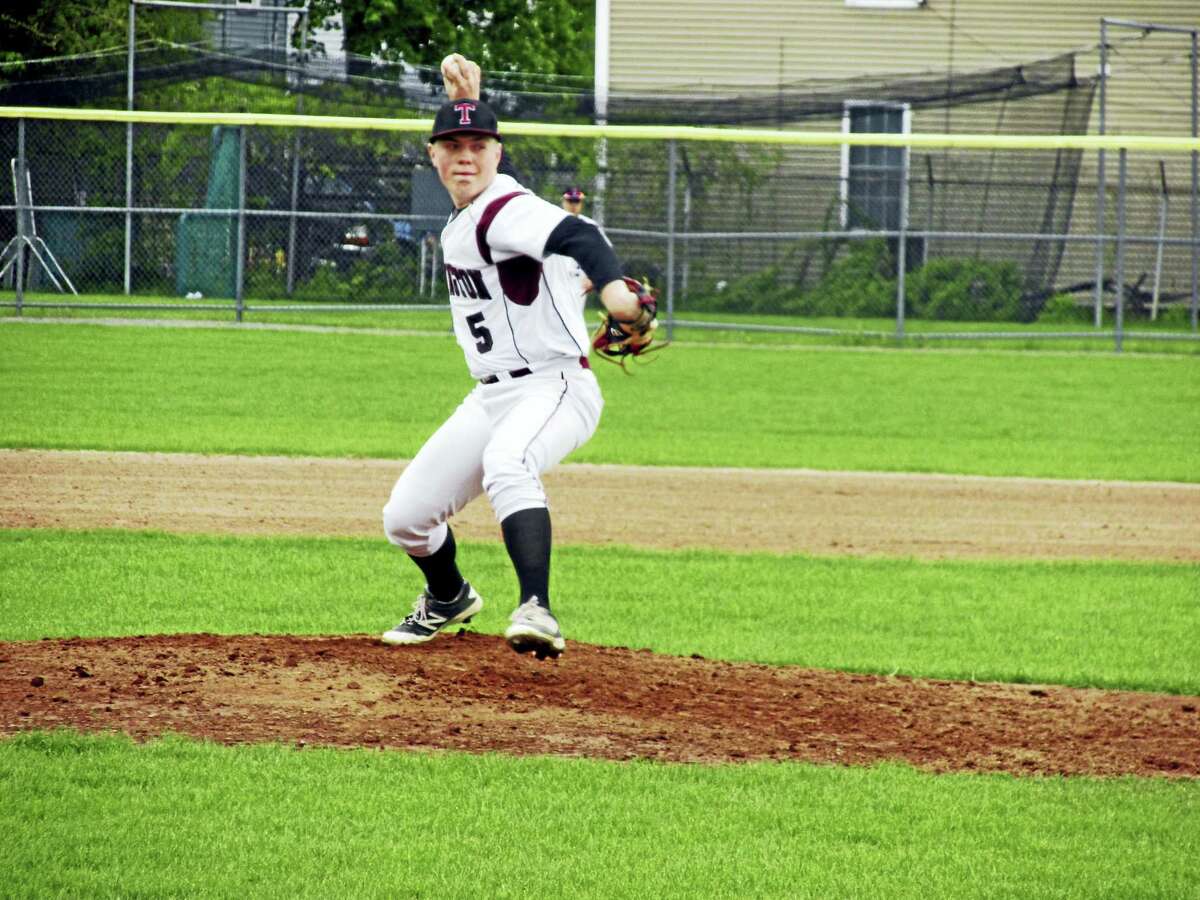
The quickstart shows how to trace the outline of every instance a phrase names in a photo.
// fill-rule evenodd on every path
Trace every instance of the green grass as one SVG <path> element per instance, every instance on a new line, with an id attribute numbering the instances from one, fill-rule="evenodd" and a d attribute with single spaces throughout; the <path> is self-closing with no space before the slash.
<path id="1" fill-rule="evenodd" d="M 123 738 L 60 733 L 18 736 L 0 744 L 0 867 L 14 896 L 361 897 L 990 897 L 1184 897 L 1200 888 L 1193 860 L 1200 851 L 1200 783 L 1134 780 L 1018 779 L 1002 776 L 932 776 L 894 765 L 857 769 L 776 764 L 708 767 L 554 759 L 290 749 L 277 746 L 228 748 L 170 737 L 135 749 Z"/>
<path id="2" fill-rule="evenodd" d="M 910 319 L 905 321 L 903 338 L 896 338 L 896 320 L 834 317 L 804 318 L 784 315 L 721 313 L 692 313 L 684 309 L 677 313 L 677 319 L 690 324 L 675 326 L 672 337 L 678 342 L 711 342 L 743 344 L 894 348 L 953 348 L 966 352 L 981 350 L 1106 353 L 1116 349 L 1111 312 L 1107 314 L 1099 332 L 1089 323 L 1052 323 L 964 322 Z M 1175 323 L 1127 321 L 1121 350 L 1128 353 L 1200 355 L 1200 338 L 1187 327 Z M 803 328 L 838 332 L 834 334 L 803 334 L 794 332 L 762 330 L 767 329 Z M 734 330 L 710 326 L 734 326 Z"/>
<path id="3" fill-rule="evenodd" d="M 632 377 L 597 362 L 608 403 L 598 435 L 572 458 L 585 462 L 792 467 L 1149 480 L 1200 481 L 1194 450 L 1200 430 L 1200 377 L 1193 358 L 923 351 L 815 351 L 678 345 Z M 460 353 L 451 338 L 206 329 L 118 328 L 29 324 L 0 328 L 0 372 L 6 391 L 0 446 L 397 458 L 411 456 L 471 386 Z"/>
<path id="4" fill-rule="evenodd" d="M 778 347 L 956 348 L 968 352 L 982 350 L 1108 353 L 1115 349 L 1111 311 L 1107 312 L 1102 328 L 1097 332 L 1090 323 L 1010 323 L 907 320 L 903 339 L 896 339 L 896 320 L 837 317 L 799 317 L 787 315 L 691 312 L 683 304 L 675 318 L 689 324 L 672 327 L 671 336 L 675 343 L 758 345 Z M 25 306 L 20 316 L 25 319 L 62 318 L 82 320 L 104 318 L 236 323 L 233 300 L 185 301 L 173 296 L 142 296 L 84 295 L 68 300 L 57 294 L 29 294 L 26 301 L 45 305 Z M 288 307 L 305 306 L 303 302 L 247 299 L 243 321 L 253 327 L 300 326 L 392 332 L 415 332 L 435 335 L 449 332 L 448 311 L 356 309 L 328 310 L 310 302 L 304 310 L 283 311 Z M 1128 352 L 1200 356 L 1200 338 L 1184 324 L 1129 320 L 1121 349 Z M 15 304 L 0 307 L 0 319 L 17 317 L 14 295 L 0 291 L 0 302 Z M 757 330 L 764 329 L 793 329 L 799 327 L 833 333 Z M 663 306 L 661 338 L 666 336 L 667 315 Z M 83 308 L 59 308 L 61 303 L 80 303 Z M 735 326 L 735 330 L 707 327 L 712 325 Z"/>
<path id="5" fill-rule="evenodd" d="M 137 747 L 121 737 L 39 733 L 0 740 L 0 893 L 17 896 L 612 897 L 1175 897 L 1199 895 L 1200 782 L 926 775 L 898 765 L 858 770 L 784 763 L 712 767 L 462 755 L 217 746 L 172 738 Z M 1200 693 L 1198 568 L 1122 563 L 934 563 L 562 547 L 555 557 L 555 600 L 569 639 L 709 656 L 928 676 L 1031 681 Z M 592 461 L 912 470 L 1199 481 L 1200 387 L 1192 359 L 1027 353 L 711 348 L 683 342 L 633 379 L 601 368 L 608 405 L 599 434 L 576 459 Z M 470 386 L 457 349 L 449 338 L 33 325 L 0 327 L 1 446 L 403 457 L 411 454 Z M 380 540 L 211 537 L 37 530 L 0 532 L 0 639 L 165 632 L 370 633 L 397 621 L 420 585 L 411 564 Z M 462 564 L 490 602 L 478 624 L 498 632 L 517 588 L 502 547 L 469 543 Z M 424 314 L 365 314 L 317 324 L 407 327 Z M 626 569 L 630 592 L 603 588 L 595 573 Z"/>
<path id="6" fill-rule="evenodd" d="M 102 318 L 161 320 L 167 322 L 214 322 L 231 324 L 236 322 L 234 300 L 186 300 L 176 296 L 88 294 L 67 298 L 60 294 L 26 293 L 26 302 L 46 305 L 24 306 L 20 316 L 25 319 L 62 318 L 84 320 Z M 330 311 L 313 308 L 290 312 L 281 311 L 283 307 L 305 306 L 303 302 L 261 300 L 245 300 L 246 305 L 252 308 L 244 314 L 243 321 L 252 325 L 284 324 L 342 328 L 364 328 L 381 331 L 410 330 L 442 334 L 450 333 L 449 311 L 348 309 Z M 15 304 L 14 292 L 0 290 L 0 303 Z M 17 317 L 15 306 L 0 307 L 0 318 Z M 438 298 L 429 298 L 429 303 L 446 303 L 444 294 Z M 77 307 L 60 308 L 64 303 L 81 304 Z"/>
<path id="7" fill-rule="evenodd" d="M 569 639 L 718 658 L 942 678 L 1051 683 L 1200 694 L 1200 656 L 1194 638 L 1200 631 L 1200 568 L 1173 564 L 925 562 L 568 547 L 557 550 L 552 587 L 560 620 Z M 0 639 L 183 632 L 316 634 L 379 632 L 403 617 L 421 585 L 417 569 L 381 539 L 265 538 L 36 530 L 0 532 Z M 499 634 L 517 597 L 516 580 L 501 544 L 464 544 L 460 556 L 464 571 L 489 602 L 475 627 Z M 616 553 L 630 588 L 608 587 L 594 573 L 610 569 Z"/>

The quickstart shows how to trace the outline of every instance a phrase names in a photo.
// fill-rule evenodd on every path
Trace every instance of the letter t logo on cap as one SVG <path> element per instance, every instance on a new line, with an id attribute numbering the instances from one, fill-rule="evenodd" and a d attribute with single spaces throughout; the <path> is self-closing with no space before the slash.
<path id="1" fill-rule="evenodd" d="M 472 124 L 471 118 L 471 114 L 476 108 L 475 103 L 465 102 L 455 104 L 454 109 L 458 111 L 460 115 L 459 121 L 459 125 L 468 126 Z"/>

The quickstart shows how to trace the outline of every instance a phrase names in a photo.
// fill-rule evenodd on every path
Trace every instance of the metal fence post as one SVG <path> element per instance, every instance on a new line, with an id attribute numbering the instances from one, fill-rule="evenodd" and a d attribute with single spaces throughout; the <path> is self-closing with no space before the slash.
<path id="1" fill-rule="evenodd" d="M 668 171 L 667 204 L 668 231 L 667 240 L 667 279 L 666 292 L 667 314 L 667 341 L 673 338 L 674 319 L 675 250 L 676 220 L 676 197 L 677 151 L 676 140 L 668 140 Z"/>
<path id="2" fill-rule="evenodd" d="M 1119 151 L 1117 212 L 1116 259 L 1115 343 L 1116 352 L 1121 352 L 1123 343 L 1123 315 L 1125 290 L 1124 283 L 1124 262 L 1126 210 L 1127 158 L 1127 149 L 1123 146 Z"/>
<path id="3" fill-rule="evenodd" d="M 132 211 L 133 201 L 133 122 L 128 122 L 126 126 L 126 159 L 125 174 L 126 178 L 125 203 L 124 264 L 124 292 L 126 296 L 131 294 Z M 134 70 L 135 50 L 136 4 L 131 0 L 129 4 L 127 62 L 127 110 L 132 111 L 134 103 Z"/>
<path id="4" fill-rule="evenodd" d="M 25 254 L 27 237 L 24 226 L 26 213 L 22 206 L 22 193 L 18 188 L 15 192 L 14 200 L 18 207 L 16 216 L 17 224 L 15 274 L 16 312 L 18 316 L 23 314 L 25 270 Z M 18 185 L 24 182 L 27 162 L 26 158 L 25 119 L 18 119 L 18 157 L 16 178 Z"/>
<path id="5" fill-rule="evenodd" d="M 1094 326 L 1101 329 L 1103 322 L 1103 284 L 1105 265 L 1104 257 L 1105 249 L 1105 195 L 1106 187 L 1105 150 L 1100 148 L 1097 153 L 1097 182 L 1096 227 L 1097 236 L 1094 296 Z M 1107 20 L 1102 17 L 1100 21 L 1099 134 L 1104 136 L 1106 129 L 1107 38 Z"/>
<path id="6" fill-rule="evenodd" d="M 235 271 L 236 287 L 236 322 L 242 322 L 244 311 L 244 266 L 246 245 L 245 238 L 246 159 L 246 126 L 239 126 L 239 149 L 237 231 Z"/>
<path id="7" fill-rule="evenodd" d="M 907 234 L 907 223 L 909 207 L 909 148 L 905 147 L 903 153 L 903 165 L 901 175 L 899 206 L 897 262 L 897 308 L 896 337 L 903 340 L 905 333 L 906 298 Z"/>
<path id="8" fill-rule="evenodd" d="M 1190 202 L 1191 236 L 1191 302 L 1190 317 L 1192 330 L 1196 331 L 1198 327 L 1198 307 L 1200 307 L 1200 152 L 1193 150 L 1191 154 L 1191 193 Z M 1200 55 L 1198 55 L 1198 32 L 1193 30 L 1191 36 L 1191 78 L 1192 84 L 1191 101 L 1191 134 L 1193 138 L 1200 137 L 1200 111 L 1198 111 L 1198 95 L 1200 95 Z"/>

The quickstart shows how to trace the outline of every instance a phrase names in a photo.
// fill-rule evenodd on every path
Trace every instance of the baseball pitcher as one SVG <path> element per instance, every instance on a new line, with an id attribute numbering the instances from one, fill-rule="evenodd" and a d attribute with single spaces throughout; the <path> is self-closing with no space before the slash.
<path id="1" fill-rule="evenodd" d="M 617 343 L 636 355 L 654 339 L 656 307 L 653 297 L 623 275 L 613 249 L 595 226 L 526 191 L 515 179 L 498 171 L 503 152 L 499 124 L 493 111 L 479 99 L 458 98 L 439 108 L 427 152 L 455 207 L 440 237 L 455 335 L 476 385 L 450 417 L 428 440 L 397 481 L 382 514 L 387 540 L 407 552 L 427 582 L 409 616 L 381 637 L 388 644 L 417 644 L 433 639 L 445 627 L 471 619 L 484 602 L 458 570 L 454 537 L 447 520 L 482 492 L 490 499 L 518 579 L 520 595 L 504 637 L 515 651 L 544 658 L 560 656 L 566 644 L 550 606 L 551 521 L 541 475 L 590 438 L 599 422 L 603 401 L 587 355 L 592 344 L 584 321 L 583 300 L 571 266 L 546 263 L 556 256 L 571 258 L 598 289 L 607 317 L 604 327 L 606 349 Z"/>

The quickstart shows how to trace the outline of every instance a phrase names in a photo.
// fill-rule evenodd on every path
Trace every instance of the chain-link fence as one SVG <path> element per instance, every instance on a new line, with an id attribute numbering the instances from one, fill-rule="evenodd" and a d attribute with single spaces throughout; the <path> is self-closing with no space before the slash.
<path id="1" fill-rule="evenodd" d="M 1197 291 L 1192 274 L 1198 243 L 1189 213 L 1191 184 L 1169 185 L 1165 172 L 1190 154 L 1165 141 L 1162 152 L 1110 150 L 1112 161 L 1124 160 L 1125 178 L 1112 178 L 1107 228 L 1095 230 L 1095 186 L 1078 145 L 1018 150 L 1001 142 L 980 148 L 922 146 L 911 109 L 876 104 L 848 111 L 843 142 L 824 133 L 808 144 L 526 136 L 506 138 L 505 154 L 525 186 L 555 203 L 568 185 L 583 188 L 630 274 L 649 278 L 664 293 L 669 321 L 699 322 L 707 327 L 876 328 L 898 334 L 937 321 L 941 333 L 998 333 L 998 322 L 1030 335 L 1072 333 L 1094 326 L 1096 245 L 1104 247 L 1101 322 L 1104 328 L 1144 324 L 1163 337 L 1195 335 Z M 213 125 L 58 120 L 42 117 L 0 119 L 0 151 L 12 174 L 12 202 L 0 205 L 0 239 L 6 246 L 3 286 L 7 306 L 78 302 L 25 293 L 74 289 L 87 297 L 137 297 L 142 305 L 181 309 L 191 300 L 223 298 L 241 315 L 317 302 L 339 309 L 407 309 L 446 304 L 437 238 L 451 205 L 428 160 L 423 133 L 374 129 L 244 126 L 234 117 Z M 132 134 L 132 205 L 126 205 L 125 153 Z M 868 135 L 898 134 L 895 145 L 871 144 Z"/>
<path id="2" fill-rule="evenodd" d="M 555 203 L 567 185 L 587 191 L 587 213 L 602 221 L 629 273 L 650 278 L 665 294 L 667 319 L 714 328 L 957 334 L 1103 334 L 1134 326 L 1164 338 L 1197 336 L 1197 153 L 1142 145 L 1125 155 L 1122 182 L 1115 144 L 1106 167 L 1086 144 L 1004 145 L 1005 137 L 1087 135 L 1096 115 L 1124 133 L 1129 99 L 1086 64 L 1067 54 L 988 70 L 808 79 L 761 88 L 711 83 L 668 94 L 608 92 L 602 104 L 587 79 L 489 70 L 482 91 L 506 122 L 751 126 L 850 136 L 811 144 L 550 136 L 506 138 L 506 156 L 528 188 Z M 197 302 L 227 301 L 238 317 L 317 304 L 340 310 L 445 306 L 437 236 L 450 208 L 418 132 L 363 128 L 245 126 L 235 117 L 204 124 L 157 124 L 0 117 L 0 153 L 14 187 L 0 211 L 0 236 L 6 247 L 0 301 L 16 307 L 74 301 L 41 293 L 78 290 L 91 302 L 182 309 Z M 438 70 L 374 57 L 324 54 L 311 40 L 308 6 L 131 2 L 128 46 L 59 59 L 0 64 L 0 105 L 312 115 L 428 118 L 445 97 Z M 1137 38 L 1100 41 L 1127 81 L 1161 78 L 1155 133 L 1180 138 L 1197 134 L 1196 30 L 1108 24 Z M 995 145 L 856 143 L 869 135 L 995 135 Z"/>

